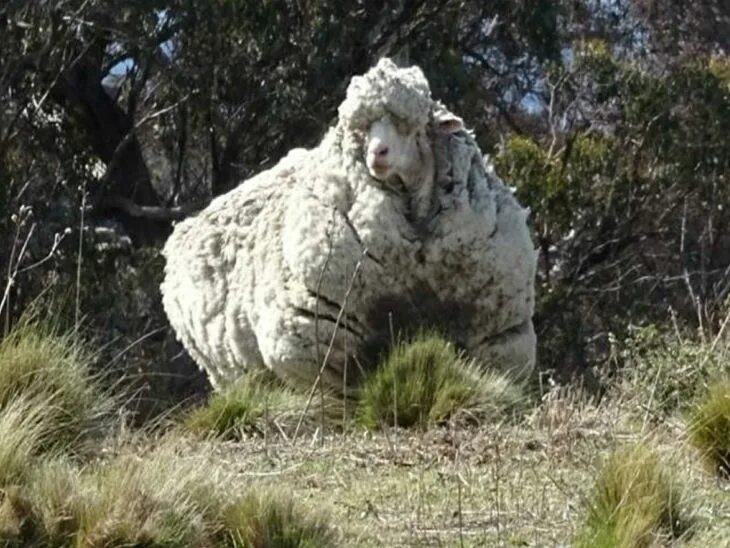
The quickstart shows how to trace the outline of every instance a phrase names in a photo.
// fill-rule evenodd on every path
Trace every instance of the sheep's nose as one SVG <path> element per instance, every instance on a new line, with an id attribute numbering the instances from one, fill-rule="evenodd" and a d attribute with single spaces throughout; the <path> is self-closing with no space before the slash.
<path id="1" fill-rule="evenodd" d="M 374 151 L 374 155 L 377 157 L 384 157 L 388 155 L 389 149 L 386 145 L 381 144 L 376 147 Z"/>

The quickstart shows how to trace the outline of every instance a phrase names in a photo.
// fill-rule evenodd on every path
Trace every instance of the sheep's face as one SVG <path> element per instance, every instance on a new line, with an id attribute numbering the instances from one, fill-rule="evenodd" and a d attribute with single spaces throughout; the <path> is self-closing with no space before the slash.
<path id="1" fill-rule="evenodd" d="M 368 132 L 366 152 L 366 163 L 369 173 L 378 180 L 385 181 L 395 176 L 403 180 L 410 179 L 414 173 L 422 169 L 424 149 L 429 146 L 428 140 L 425 135 L 425 128 L 412 127 L 390 115 L 386 115 L 371 124 Z"/>

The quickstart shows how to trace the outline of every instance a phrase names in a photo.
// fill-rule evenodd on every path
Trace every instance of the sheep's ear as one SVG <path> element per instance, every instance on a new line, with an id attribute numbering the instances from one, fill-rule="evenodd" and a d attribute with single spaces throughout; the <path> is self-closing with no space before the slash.
<path id="1" fill-rule="evenodd" d="M 464 129 L 464 124 L 461 118 L 449 112 L 442 113 L 444 114 L 439 115 L 436 121 L 437 125 L 439 131 L 446 134 L 452 134 Z"/>

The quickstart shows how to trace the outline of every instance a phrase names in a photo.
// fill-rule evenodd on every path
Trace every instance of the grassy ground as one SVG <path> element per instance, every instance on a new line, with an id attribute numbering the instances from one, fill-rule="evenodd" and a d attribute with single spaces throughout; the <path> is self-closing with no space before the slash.
<path id="1" fill-rule="evenodd" d="M 0 546 L 125 547 L 149 548 L 167 546 L 299 548 L 333 546 L 553 546 L 639 548 L 661 546 L 730 547 L 730 482 L 724 473 L 730 434 L 730 392 L 722 378 L 728 374 L 725 357 L 682 343 L 682 352 L 664 352 L 664 344 L 636 354 L 637 365 L 611 380 L 599 404 L 575 387 L 555 387 L 540 397 L 523 395 L 504 378 L 478 374 L 466 366 L 445 341 L 429 340 L 400 350 L 407 371 L 438 370 L 439 383 L 411 382 L 396 360 L 389 363 L 382 391 L 368 392 L 343 415 L 341 402 L 329 395 L 307 406 L 307 396 L 264 375 L 249 375 L 230 391 L 212 396 L 208 403 L 144 430 L 131 430 L 110 410 L 119 400 L 98 387 L 77 340 L 31 326 L 0 343 L 0 375 L 7 389 L 0 405 Z M 94 396 L 93 413 L 79 414 L 79 394 Z M 416 423 L 408 429 L 391 425 L 415 410 Z M 361 421 L 363 405 L 370 409 L 375 420 Z"/>
<path id="2" fill-rule="evenodd" d="M 221 465 L 232 468 L 242 483 L 278 488 L 307 508 L 326 510 L 343 546 L 571 546 L 583 522 L 595 476 L 607 454 L 614 448 L 637 440 L 653 445 L 687 490 L 688 506 L 696 517 L 693 533 L 675 543 L 681 546 L 730 546 L 730 484 L 717 481 L 698 462 L 696 452 L 682 441 L 682 425 L 646 425 L 629 410 L 615 403 L 595 407 L 578 405 L 572 398 L 556 398 L 543 403 L 532 415 L 517 425 L 485 425 L 477 428 L 452 430 L 445 426 L 422 433 L 394 429 L 373 434 L 358 431 L 303 438 L 294 445 L 275 435 L 265 440 L 260 437 L 234 443 L 204 442 L 193 450 L 213 454 Z"/>

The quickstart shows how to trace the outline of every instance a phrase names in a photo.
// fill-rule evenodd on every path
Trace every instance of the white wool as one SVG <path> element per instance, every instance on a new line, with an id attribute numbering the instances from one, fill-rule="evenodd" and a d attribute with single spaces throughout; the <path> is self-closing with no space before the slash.
<path id="1" fill-rule="evenodd" d="M 527 212 L 485 164 L 473 138 L 465 131 L 438 135 L 433 141 L 436 180 L 432 191 L 433 213 L 422 224 L 411 220 L 409 196 L 372 178 L 364 162 L 365 135 L 370 124 L 385 113 L 424 128 L 440 106 L 431 99 L 427 81 L 418 67 L 401 69 L 385 58 L 365 75 L 354 77 L 340 106 L 338 121 L 315 150 L 294 149 L 275 166 L 214 200 L 205 210 L 177 225 L 164 250 L 167 262 L 162 290 L 164 307 L 177 336 L 217 389 L 229 384 L 248 368 L 263 365 L 285 378 L 312 382 L 332 340 L 332 350 L 323 378 L 331 386 L 341 386 L 344 373 L 352 381 L 388 341 L 389 324 L 411 328 L 421 323 L 435 323 L 471 354 L 521 378 L 532 372 L 535 360 L 535 337 L 531 319 L 534 306 L 535 253 L 526 223 Z M 337 331 L 334 325 L 347 294 L 346 312 Z"/>

